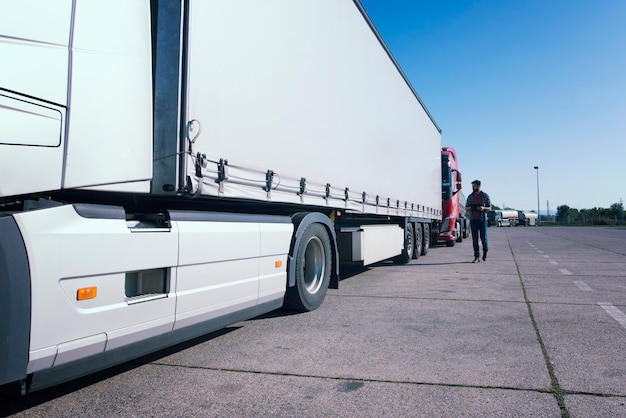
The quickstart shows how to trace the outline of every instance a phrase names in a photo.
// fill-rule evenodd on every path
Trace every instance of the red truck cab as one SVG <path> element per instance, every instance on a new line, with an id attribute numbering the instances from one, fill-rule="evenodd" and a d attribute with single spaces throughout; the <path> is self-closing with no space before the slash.
<path id="1" fill-rule="evenodd" d="M 464 197 L 461 192 L 462 186 L 462 178 L 461 173 L 458 169 L 458 161 L 455 148 L 451 147 L 442 147 L 441 157 L 442 171 L 442 220 L 437 240 L 439 242 L 444 242 L 446 246 L 454 246 L 456 242 L 460 242 L 468 236 L 468 222 L 465 216 L 465 206 Z"/>

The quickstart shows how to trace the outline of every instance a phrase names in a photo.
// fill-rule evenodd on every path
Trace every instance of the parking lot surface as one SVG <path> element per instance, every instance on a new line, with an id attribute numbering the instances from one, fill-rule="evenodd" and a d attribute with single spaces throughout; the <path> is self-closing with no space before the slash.
<path id="1" fill-rule="evenodd" d="M 85 417 L 153 416 L 198 417 L 224 416 L 347 417 L 516 417 L 625 417 L 626 413 L 626 229 L 545 227 L 488 228 L 490 248 L 487 261 L 474 264 L 470 238 L 451 248 L 433 247 L 428 254 L 406 265 L 382 263 L 363 270 L 346 272 L 338 290 L 330 290 L 322 307 L 305 315 L 279 311 L 230 326 L 224 330 L 87 377 L 19 398 L 1 398 L 0 415 L 24 417 L 80 416 Z"/>

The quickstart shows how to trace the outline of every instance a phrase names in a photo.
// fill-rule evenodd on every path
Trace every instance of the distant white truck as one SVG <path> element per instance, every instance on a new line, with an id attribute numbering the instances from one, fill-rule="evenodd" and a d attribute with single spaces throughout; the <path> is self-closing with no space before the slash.
<path id="1" fill-rule="evenodd" d="M 518 211 L 518 215 L 517 224 L 519 226 L 537 226 L 538 222 L 538 218 L 537 213 L 533 212 L 522 211 Z"/>
<path id="2" fill-rule="evenodd" d="M 488 223 L 490 226 L 493 225 L 497 227 L 509 226 L 513 226 L 517 225 L 518 211 L 514 210 L 510 210 L 493 210 L 488 213 Z"/>
<path id="3" fill-rule="evenodd" d="M 357 0 L 284 1 L 171 0 L 147 1 L 33 0 L 0 2 L 0 230 L 0 385 L 16 386 L 23 393 L 58 383 L 214 330 L 286 305 L 301 312 L 316 309 L 323 301 L 328 287 L 338 286 L 339 260 L 365 265 L 388 259 L 403 263 L 426 253 L 441 220 L 441 135 L 439 129 Z"/>

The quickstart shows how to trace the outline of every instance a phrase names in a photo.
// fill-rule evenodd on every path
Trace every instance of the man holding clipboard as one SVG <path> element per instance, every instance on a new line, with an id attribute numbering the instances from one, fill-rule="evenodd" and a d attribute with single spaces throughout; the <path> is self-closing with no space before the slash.
<path id="1" fill-rule="evenodd" d="M 480 252 L 478 240 L 479 236 L 482 243 L 483 253 L 482 261 L 486 261 L 488 249 L 487 230 L 487 212 L 491 211 L 491 204 L 489 195 L 481 190 L 481 180 L 474 180 L 472 183 L 473 192 L 467 198 L 466 206 L 471 208 L 470 226 L 472 237 L 474 253 L 474 259 L 472 263 L 480 262 Z"/>

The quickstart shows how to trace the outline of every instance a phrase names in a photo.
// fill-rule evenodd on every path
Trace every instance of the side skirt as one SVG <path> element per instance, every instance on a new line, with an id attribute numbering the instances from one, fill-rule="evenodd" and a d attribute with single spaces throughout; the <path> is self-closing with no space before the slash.
<path id="1" fill-rule="evenodd" d="M 244 310 L 232 313 L 209 321 L 184 328 L 113 350 L 48 369 L 36 372 L 33 374 L 29 391 L 36 391 L 105 369 L 180 343 L 224 328 L 234 323 L 252 318 L 279 308 L 283 305 L 283 299 L 272 301 Z"/>

